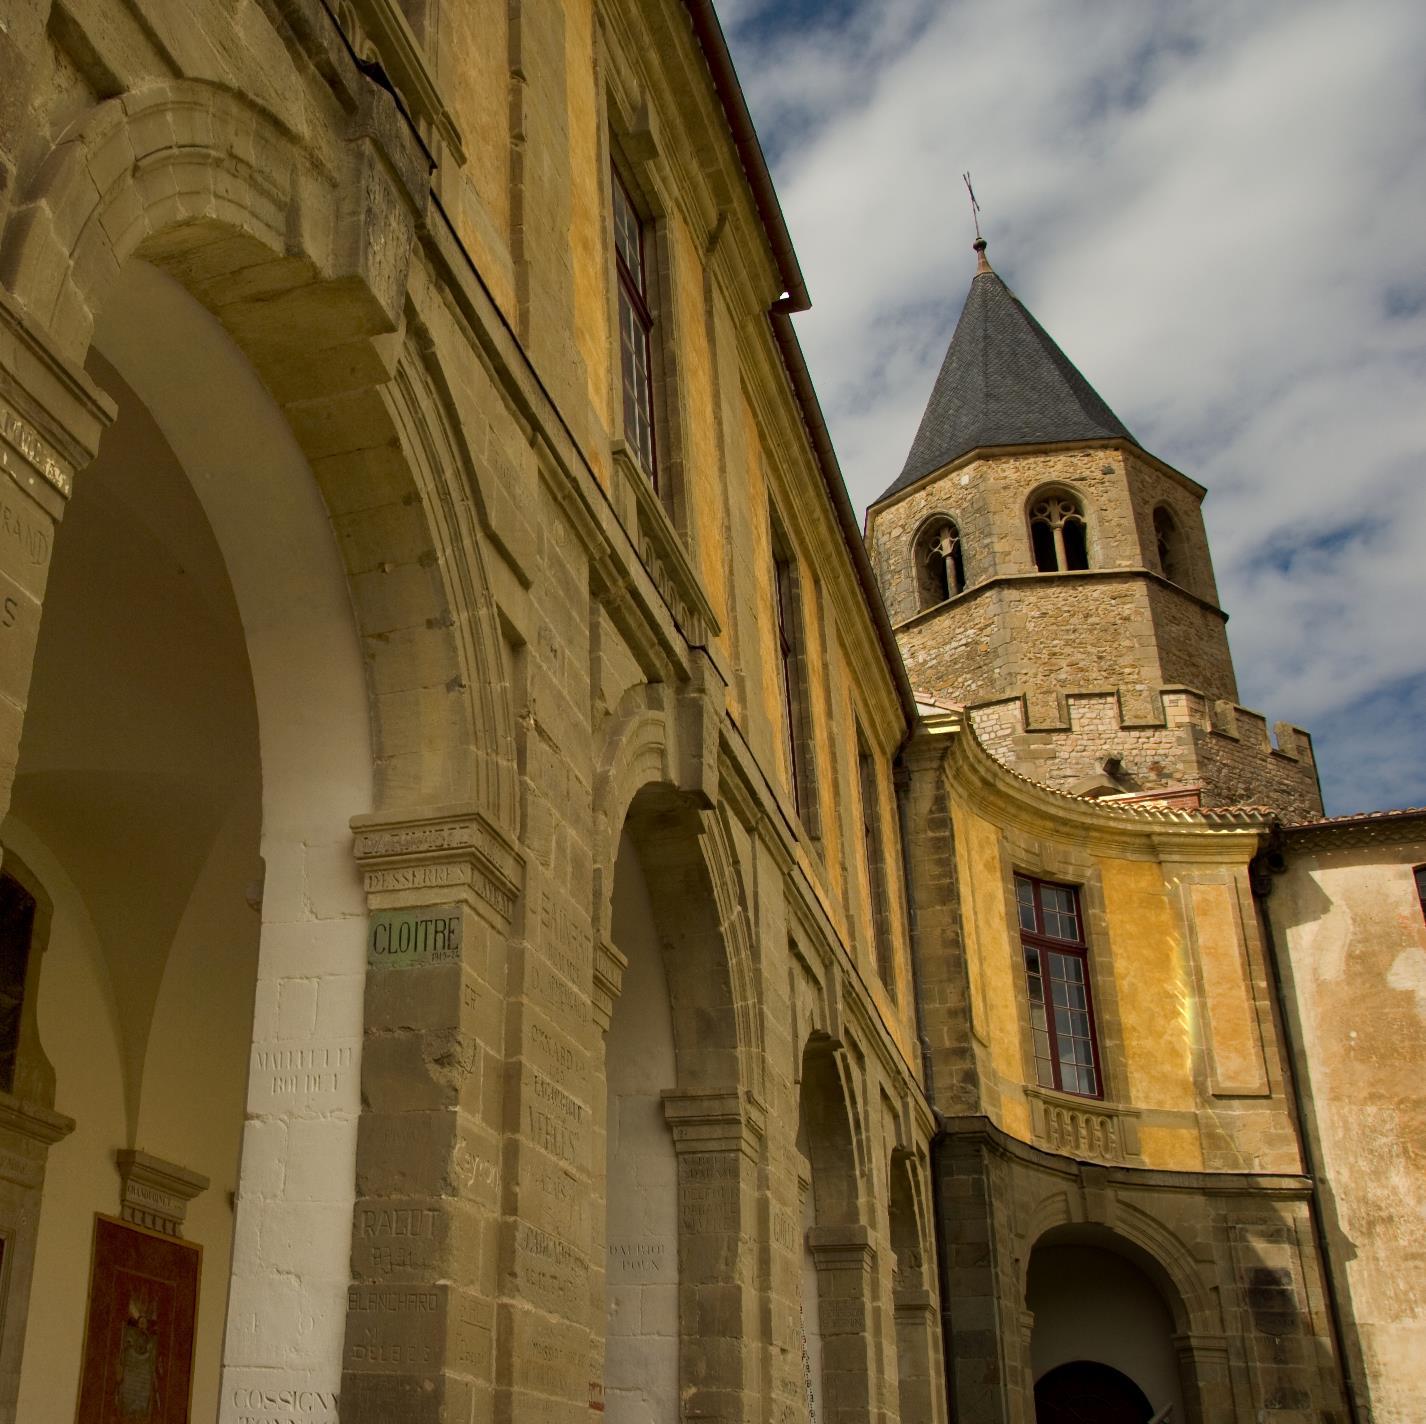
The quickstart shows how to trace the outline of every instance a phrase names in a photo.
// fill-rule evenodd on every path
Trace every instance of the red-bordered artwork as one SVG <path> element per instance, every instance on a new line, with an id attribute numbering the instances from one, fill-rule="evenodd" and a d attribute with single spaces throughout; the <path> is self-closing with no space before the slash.
<path id="1" fill-rule="evenodd" d="M 200 1245 L 144 1229 L 115 1218 L 96 1214 L 87 1322 L 76 1424 L 188 1424 L 201 1257 Z"/>

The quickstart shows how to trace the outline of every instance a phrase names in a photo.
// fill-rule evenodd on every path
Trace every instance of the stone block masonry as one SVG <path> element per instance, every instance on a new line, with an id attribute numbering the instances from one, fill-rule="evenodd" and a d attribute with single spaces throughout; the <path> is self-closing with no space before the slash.
<path id="1" fill-rule="evenodd" d="M 1065 692 L 1050 715 L 1038 714 L 1022 696 L 972 705 L 970 719 L 981 744 L 1003 765 L 1055 790 L 1099 795 L 1156 791 L 1172 787 L 1198 788 L 1202 807 L 1253 805 L 1272 809 L 1290 823 L 1312 819 L 1323 811 L 1311 736 L 1301 728 L 1278 722 L 1270 739 L 1264 716 L 1227 701 L 1214 701 L 1187 687 L 1166 687 L 1147 697 L 1121 691 Z"/>

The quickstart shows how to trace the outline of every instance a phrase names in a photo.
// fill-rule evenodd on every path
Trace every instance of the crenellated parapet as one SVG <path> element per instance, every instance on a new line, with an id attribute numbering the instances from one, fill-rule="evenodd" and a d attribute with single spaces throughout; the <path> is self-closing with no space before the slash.
<path id="1" fill-rule="evenodd" d="M 1264 715 L 1226 700 L 1213 700 L 1192 688 L 1169 686 L 1148 694 L 1106 690 L 1063 693 L 1049 703 L 1020 696 L 974 704 L 968 711 L 979 740 L 999 762 L 1053 789 L 1098 798 L 1177 794 L 1181 801 L 1206 807 L 1254 805 L 1270 808 L 1291 822 L 1321 815 L 1322 801 L 1311 737 L 1303 728 L 1281 721 L 1270 730 Z"/>

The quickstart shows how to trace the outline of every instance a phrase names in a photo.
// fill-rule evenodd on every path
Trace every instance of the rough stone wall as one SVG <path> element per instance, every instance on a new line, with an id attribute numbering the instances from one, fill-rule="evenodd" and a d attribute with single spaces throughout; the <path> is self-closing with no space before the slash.
<path id="1" fill-rule="evenodd" d="M 970 711 L 981 744 L 1002 764 L 1056 790 L 1077 791 L 1096 781 L 1101 789 L 1130 793 L 1179 786 L 1200 787 L 1203 807 L 1252 805 L 1273 809 L 1290 822 L 1321 815 L 1322 804 L 1310 734 L 1280 722 L 1271 741 L 1262 715 L 1226 702 L 1211 703 L 1197 692 L 1165 687 L 1150 704 L 1148 714 L 1134 715 L 1124 698 L 1107 693 L 1066 693 L 1060 711 L 1040 721 L 1020 697 L 981 705 Z M 1106 776 L 1103 770 L 1106 758 L 1117 758 L 1121 766 Z"/>

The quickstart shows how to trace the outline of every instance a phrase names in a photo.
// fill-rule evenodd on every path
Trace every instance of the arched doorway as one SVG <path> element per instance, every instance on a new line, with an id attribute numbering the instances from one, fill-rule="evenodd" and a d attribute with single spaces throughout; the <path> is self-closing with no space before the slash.
<path id="1" fill-rule="evenodd" d="M 1112 1367 L 1093 1361 L 1075 1361 L 1056 1367 L 1038 1380 L 1035 1387 L 1036 1424 L 1149 1424 L 1154 1411 L 1143 1391 L 1127 1376 Z"/>
<path id="2" fill-rule="evenodd" d="M 1173 1287 L 1149 1274 L 1153 1266 L 1130 1244 L 1099 1228 L 1067 1226 L 1051 1230 L 1035 1244 L 1028 1267 L 1026 1303 L 1032 1316 L 1031 1355 L 1038 1424 L 1066 1424 L 1084 1418 L 1146 1422 L 1170 1407 L 1169 1419 L 1186 1419 L 1176 1336 L 1179 1328 L 1167 1292 Z"/>

